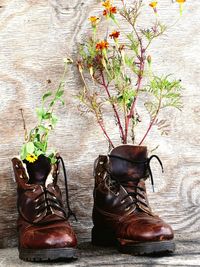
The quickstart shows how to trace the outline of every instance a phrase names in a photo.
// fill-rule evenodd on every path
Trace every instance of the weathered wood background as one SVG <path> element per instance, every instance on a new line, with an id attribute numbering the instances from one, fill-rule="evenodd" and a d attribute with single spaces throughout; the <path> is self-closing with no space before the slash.
<path id="1" fill-rule="evenodd" d="M 77 42 L 81 41 L 89 30 L 89 23 L 87 19 L 90 15 L 98 14 L 100 7 L 96 0 L 25 0 L 0 0 L 0 94 L 1 98 L 0 107 L 0 247 L 13 246 L 17 244 L 16 231 L 16 186 L 14 182 L 10 159 L 17 154 L 23 142 L 23 127 L 19 109 L 23 108 L 29 129 L 34 126 L 35 120 L 34 109 L 47 87 L 54 88 L 57 84 L 63 69 L 62 58 L 69 56 L 74 57 L 77 49 Z M 170 137 L 160 137 L 157 131 L 153 131 L 151 136 L 145 141 L 150 148 L 160 145 L 156 152 L 162 158 L 165 168 L 165 173 L 161 176 L 158 165 L 154 165 L 156 193 L 152 193 L 150 188 L 149 198 L 155 211 L 168 221 L 178 233 L 188 233 L 200 231 L 200 88 L 200 5 L 199 0 L 194 0 L 186 2 L 184 13 L 180 21 L 163 36 L 150 51 L 154 59 L 154 66 L 159 73 L 174 73 L 177 78 L 181 78 L 185 89 L 183 93 L 184 108 L 182 113 L 176 112 L 167 114 L 171 123 Z M 93 162 L 98 153 L 107 153 L 107 144 L 99 129 L 95 125 L 93 118 L 80 117 L 76 107 L 76 101 L 74 97 L 81 85 L 77 71 L 75 67 L 70 67 L 66 80 L 66 106 L 59 109 L 60 119 L 57 127 L 56 138 L 51 138 L 53 146 L 59 150 L 65 159 L 68 171 L 71 205 L 76 212 L 79 220 L 77 223 L 71 221 L 80 239 L 88 238 L 92 224 L 91 218 L 93 178 L 92 174 Z M 168 0 L 162 0 L 160 4 L 160 12 L 165 22 L 172 24 L 178 12 L 177 5 Z M 117 131 L 114 131 L 112 136 L 116 145 L 118 142 Z M 145 129 L 141 128 L 138 133 L 139 137 Z M 112 122 L 108 128 L 113 129 Z M 50 78 L 51 84 L 46 84 Z"/>

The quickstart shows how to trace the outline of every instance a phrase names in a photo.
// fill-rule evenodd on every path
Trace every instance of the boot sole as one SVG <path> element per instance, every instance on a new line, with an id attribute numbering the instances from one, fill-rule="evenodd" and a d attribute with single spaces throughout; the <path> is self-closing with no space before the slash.
<path id="1" fill-rule="evenodd" d="M 173 240 L 168 240 L 149 242 L 134 242 L 130 240 L 117 239 L 114 233 L 109 230 L 104 230 L 106 229 L 100 230 L 98 228 L 98 232 L 93 226 L 92 233 L 92 244 L 98 246 L 115 246 L 117 247 L 119 252 L 127 254 L 139 255 L 160 254 L 166 254 L 173 253 L 175 250 L 175 244 Z M 122 245 L 123 242 L 126 245 Z"/>
<path id="2" fill-rule="evenodd" d="M 42 249 L 27 249 L 19 248 L 19 258 L 25 261 L 37 262 L 48 261 L 56 261 L 73 260 L 77 259 L 77 250 L 74 248 L 62 248 Z"/>

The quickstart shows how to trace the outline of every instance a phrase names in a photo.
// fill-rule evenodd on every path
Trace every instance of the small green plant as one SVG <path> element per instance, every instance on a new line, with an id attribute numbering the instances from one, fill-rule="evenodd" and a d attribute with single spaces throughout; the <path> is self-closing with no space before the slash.
<path id="1" fill-rule="evenodd" d="M 36 108 L 36 112 L 38 120 L 37 124 L 34 128 L 30 130 L 28 135 L 22 109 L 21 111 L 24 124 L 25 136 L 25 142 L 21 149 L 20 156 L 21 160 L 26 160 L 32 163 L 36 161 L 40 155 L 44 155 L 50 159 L 51 164 L 54 164 L 56 161 L 56 150 L 48 150 L 48 140 L 50 132 L 54 129 L 56 124 L 58 120 L 57 116 L 54 113 L 55 104 L 62 103 L 63 106 L 64 104 L 63 96 L 64 92 L 64 80 L 67 68 L 68 61 L 65 61 L 64 71 L 61 79 L 59 83 L 58 87 L 55 92 L 51 91 L 46 92 L 42 97 L 41 103 L 41 107 Z"/>
<path id="2" fill-rule="evenodd" d="M 157 7 L 158 3 L 154 1 L 149 3 L 149 5 L 153 12 L 154 20 L 148 27 L 141 26 L 138 19 L 142 16 L 143 8 L 148 4 L 147 1 L 139 0 L 134 0 L 132 4 L 127 6 L 124 0 L 121 0 L 121 9 L 114 6 L 112 1 L 106 0 L 102 2 L 103 9 L 103 13 L 100 17 L 94 16 L 89 18 L 92 28 L 92 33 L 89 37 L 87 36 L 83 44 L 80 44 L 77 65 L 84 85 L 78 95 L 80 101 L 79 110 L 83 113 L 92 113 L 96 118 L 98 124 L 101 128 L 108 141 L 110 146 L 115 147 L 107 130 L 104 115 L 107 109 L 109 103 L 113 113 L 120 135 L 121 143 L 126 144 L 131 140 L 135 144 L 135 128 L 141 120 L 141 116 L 138 112 L 138 100 L 142 101 L 149 114 L 149 121 L 146 132 L 137 144 L 142 145 L 153 126 L 157 126 L 162 134 L 168 134 L 168 124 L 167 119 L 160 118 L 161 111 L 165 108 L 175 108 L 181 110 L 182 105 L 181 100 L 181 94 L 182 88 L 180 80 L 174 79 L 169 75 L 157 76 L 152 69 L 152 57 L 148 51 L 154 40 L 164 34 L 168 27 L 160 21 Z M 105 29 L 105 34 L 103 40 L 100 36 L 98 29 Z M 180 10 L 182 15 L 182 6 L 185 0 L 176 0 L 180 5 Z M 128 23 L 126 31 L 122 30 L 121 24 Z M 123 35 L 123 42 L 119 39 Z M 117 17 L 121 17 L 120 21 Z M 91 81 L 90 85 L 88 81 Z"/>

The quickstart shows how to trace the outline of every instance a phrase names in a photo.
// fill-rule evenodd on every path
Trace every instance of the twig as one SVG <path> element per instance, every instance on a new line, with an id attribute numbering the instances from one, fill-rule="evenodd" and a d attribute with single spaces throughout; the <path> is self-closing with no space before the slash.
<path id="1" fill-rule="evenodd" d="M 118 112 L 114 103 L 111 103 L 112 106 L 116 117 L 117 123 L 119 128 L 122 141 L 122 143 L 125 143 L 125 137 L 122 125 L 120 119 Z M 104 87 L 109 98 L 110 100 L 111 98 L 111 96 L 109 91 L 108 86 L 106 83 L 103 72 L 101 70 L 102 86 Z"/>
<path id="2" fill-rule="evenodd" d="M 23 123 L 23 128 L 25 132 L 24 135 L 25 141 L 29 140 L 28 139 L 28 132 L 26 126 L 25 117 L 24 119 L 23 109 L 21 108 L 19 109 L 20 111 Z"/>
<path id="3" fill-rule="evenodd" d="M 139 144 L 140 145 L 143 143 L 152 127 L 154 125 L 155 121 L 156 120 L 161 107 L 161 99 L 162 101 L 161 96 L 160 97 L 158 107 L 155 115 L 153 119 L 152 119 L 146 132 Z"/>

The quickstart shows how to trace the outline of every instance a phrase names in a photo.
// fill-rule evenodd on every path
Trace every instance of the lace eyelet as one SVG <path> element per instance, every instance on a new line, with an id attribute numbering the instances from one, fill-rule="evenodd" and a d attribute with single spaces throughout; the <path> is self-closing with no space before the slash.
<path id="1" fill-rule="evenodd" d="M 36 215 L 36 218 L 40 217 L 42 213 L 40 213 Z"/>

